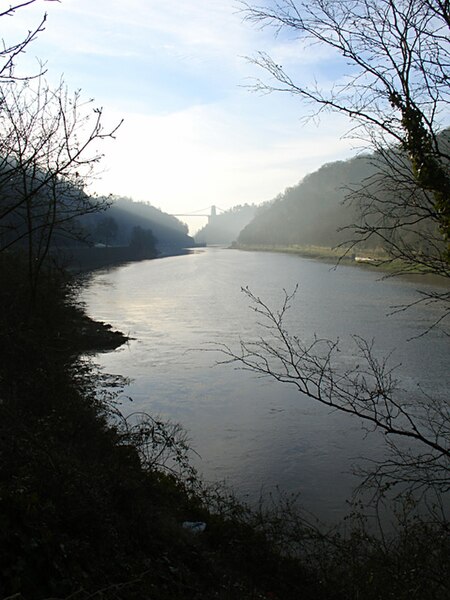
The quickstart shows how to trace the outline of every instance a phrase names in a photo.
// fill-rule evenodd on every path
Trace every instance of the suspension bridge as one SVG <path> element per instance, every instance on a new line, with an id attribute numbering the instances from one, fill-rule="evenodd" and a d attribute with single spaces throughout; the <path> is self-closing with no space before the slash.
<path id="1" fill-rule="evenodd" d="M 224 212 L 226 211 L 215 205 L 211 205 L 211 206 L 201 209 L 187 213 L 172 213 L 172 216 L 179 217 L 207 217 L 209 222 L 216 217 L 220 213 L 217 211 Z"/>

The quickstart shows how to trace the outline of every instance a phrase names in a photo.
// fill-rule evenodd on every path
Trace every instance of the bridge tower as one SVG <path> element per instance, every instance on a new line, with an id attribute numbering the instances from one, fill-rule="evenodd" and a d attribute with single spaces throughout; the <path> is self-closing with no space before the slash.
<path id="1" fill-rule="evenodd" d="M 211 213 L 208 217 L 208 224 L 210 224 L 215 218 L 217 216 L 216 207 L 217 206 L 213 205 L 211 207 Z"/>

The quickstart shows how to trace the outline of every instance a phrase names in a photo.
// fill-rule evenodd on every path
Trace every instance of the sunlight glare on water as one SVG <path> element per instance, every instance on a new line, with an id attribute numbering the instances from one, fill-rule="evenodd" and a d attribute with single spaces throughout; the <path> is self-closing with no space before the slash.
<path id="1" fill-rule="evenodd" d="M 295 389 L 216 362 L 221 358 L 218 353 L 204 351 L 216 343 L 225 343 L 236 348 L 240 338 L 251 339 L 260 332 L 255 324 L 257 320 L 241 287 L 246 286 L 272 306 L 279 306 L 285 289 L 291 292 L 299 283 L 299 289 L 288 318 L 290 330 L 309 340 L 316 335 L 342 340 L 341 362 L 345 365 L 354 360 L 350 335 L 357 334 L 374 341 L 379 356 L 393 352 L 392 364 L 399 364 L 397 375 L 406 394 L 419 394 L 419 385 L 430 394 L 447 394 L 448 381 L 442 374 L 448 373 L 448 337 L 438 329 L 411 341 L 406 340 L 422 332 L 437 316 L 437 307 L 421 305 L 389 317 L 392 306 L 411 302 L 416 296 L 417 283 L 391 279 L 379 282 L 379 273 L 370 270 L 346 266 L 333 270 L 329 264 L 289 255 L 208 248 L 188 255 L 134 263 L 94 273 L 81 295 L 90 316 L 110 324 L 134 339 L 114 352 L 98 356 L 98 362 L 106 372 L 121 374 L 134 380 L 126 391 L 134 402 L 124 401 L 123 412 L 144 410 L 178 422 L 186 428 L 194 448 L 202 458 L 196 464 L 207 480 L 227 480 L 240 495 L 254 502 L 262 491 L 278 486 L 288 492 L 299 493 L 303 505 L 328 520 L 342 515 L 356 480 L 350 468 L 362 456 L 374 458 L 381 455 L 382 443 L 377 435 L 366 436 L 358 420 L 329 410 L 299 395 Z"/>

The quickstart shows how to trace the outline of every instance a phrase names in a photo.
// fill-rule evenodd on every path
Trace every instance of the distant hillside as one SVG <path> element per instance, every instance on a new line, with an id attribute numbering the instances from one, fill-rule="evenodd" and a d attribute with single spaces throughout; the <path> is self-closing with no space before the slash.
<path id="1" fill-rule="evenodd" d="M 367 155 L 349 160 L 330 163 L 323 166 L 317 171 L 308 175 L 295 186 L 288 188 L 275 199 L 272 204 L 262 211 L 243 229 L 238 238 L 239 244 L 256 245 L 289 245 L 293 244 L 333 246 L 348 239 L 348 232 L 338 231 L 355 219 L 355 207 L 343 204 L 349 185 L 361 182 L 375 172 L 375 168 Z"/>
<path id="2" fill-rule="evenodd" d="M 256 205 L 243 204 L 245 205 L 238 205 L 216 216 L 211 218 L 207 225 L 206 225 L 195 234 L 194 238 L 197 243 L 216 244 L 229 244 L 238 238 L 240 231 L 253 219 L 257 212 L 258 208 Z"/>
<path id="3" fill-rule="evenodd" d="M 351 240 L 354 235 L 348 227 L 361 222 L 361 211 L 364 211 L 365 233 L 370 232 L 371 226 L 383 224 L 386 239 L 391 235 L 394 246 L 400 230 L 402 241 L 418 251 L 425 249 L 429 256 L 430 250 L 427 245 L 432 244 L 437 254 L 442 251 L 442 237 L 435 224 L 428 219 L 417 219 L 418 212 L 414 207 L 420 206 L 423 214 L 427 214 L 428 200 L 425 194 L 413 185 L 409 162 L 399 148 L 390 148 L 382 152 L 355 157 L 349 160 L 329 163 L 307 176 L 295 186 L 288 188 L 281 194 L 264 210 L 255 215 L 254 219 L 241 231 L 237 241 L 242 245 L 275 246 L 321 246 L 332 247 Z M 359 247 L 370 248 L 381 244 L 380 237 L 362 234 L 360 238 Z M 450 142 L 450 128 L 440 133 L 438 139 L 442 153 L 449 152 Z M 359 198 L 349 202 L 349 193 L 359 190 Z M 404 199 L 414 197 L 413 201 L 409 200 L 412 210 Z M 361 209 L 361 199 L 365 208 Z"/>
<path id="4" fill-rule="evenodd" d="M 12 247 L 27 247 L 32 230 L 32 242 L 36 248 L 51 247 L 53 254 L 62 248 L 66 249 L 99 246 L 127 248 L 131 245 L 145 250 L 144 255 L 172 254 L 194 245 L 194 239 L 188 235 L 187 225 L 145 202 L 134 202 L 130 198 L 113 197 L 111 206 L 106 210 L 101 209 L 110 202 L 109 198 L 91 197 L 73 183 L 62 178 L 54 180 L 44 171 L 37 169 L 20 169 L 11 161 L 0 157 L 0 249 Z"/>
<path id="5" fill-rule="evenodd" d="M 89 238 L 95 243 L 100 243 L 113 246 L 125 246 L 129 245 L 136 227 L 140 228 L 145 231 L 151 230 L 155 242 L 156 250 L 161 254 L 172 253 L 194 245 L 194 239 L 188 235 L 188 227 L 176 218 L 144 202 L 136 202 L 129 198 L 121 197 L 115 197 L 110 208 L 106 212 L 86 216 L 82 222 L 89 234 Z"/>
<path id="6" fill-rule="evenodd" d="M 144 202 L 135 202 L 129 198 L 115 197 L 107 210 L 84 215 L 79 219 L 78 224 L 82 232 L 80 241 L 72 240 L 58 245 L 58 252 L 65 262 L 74 268 L 82 270 L 126 262 L 182 253 L 188 248 L 195 245 L 194 239 L 187 234 L 188 227 L 177 219 Z M 100 202 L 107 200 L 99 197 Z"/>

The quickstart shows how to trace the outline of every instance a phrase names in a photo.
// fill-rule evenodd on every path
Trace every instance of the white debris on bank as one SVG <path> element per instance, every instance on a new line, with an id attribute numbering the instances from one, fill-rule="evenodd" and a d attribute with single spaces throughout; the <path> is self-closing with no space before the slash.
<path id="1" fill-rule="evenodd" d="M 377 262 L 377 260 L 373 258 L 369 257 L 355 256 L 354 259 L 356 262 L 373 263 Z"/>

